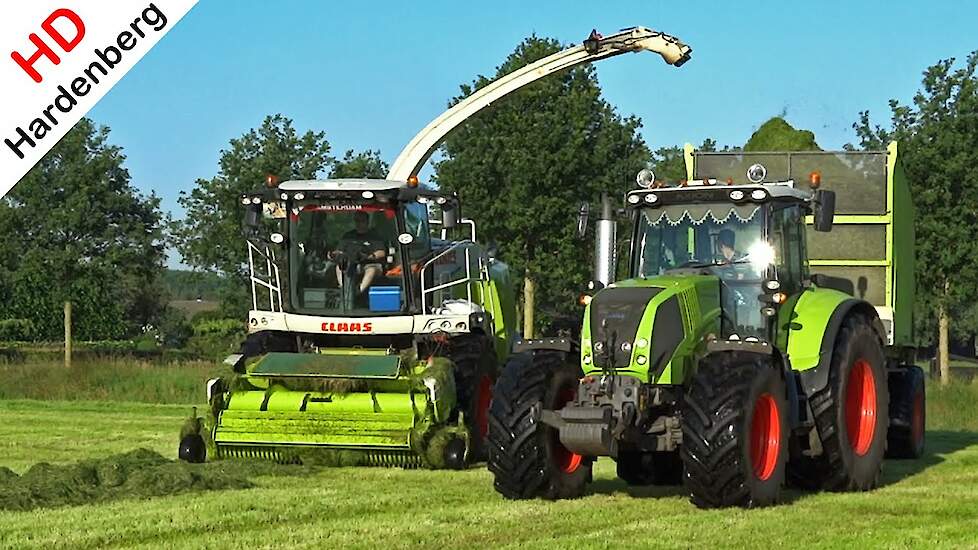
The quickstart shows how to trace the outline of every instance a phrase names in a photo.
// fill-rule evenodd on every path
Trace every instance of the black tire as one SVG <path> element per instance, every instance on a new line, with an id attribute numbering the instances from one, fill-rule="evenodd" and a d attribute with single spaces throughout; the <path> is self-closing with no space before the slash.
<path id="1" fill-rule="evenodd" d="M 469 462 L 479 462 L 487 459 L 488 411 L 492 398 L 492 391 L 497 378 L 497 365 L 495 352 L 487 338 L 482 336 L 462 336 L 449 341 L 448 358 L 454 363 L 458 410 L 463 412 L 466 426 L 470 434 Z"/>
<path id="2" fill-rule="evenodd" d="M 180 441 L 178 453 L 179 459 L 190 463 L 203 463 L 206 459 L 206 446 L 203 437 L 198 434 L 191 434 L 186 436 Z"/>
<path id="3" fill-rule="evenodd" d="M 828 491 L 870 490 L 878 486 L 885 452 L 888 421 L 888 391 L 884 356 L 879 338 L 865 317 L 852 315 L 845 320 L 835 341 L 828 382 L 824 389 L 813 394 L 810 400 L 819 439 L 823 450 L 822 454 L 814 458 L 800 457 L 793 478 L 810 477 L 813 483 Z M 870 413 L 856 414 L 867 409 L 858 404 L 864 402 L 873 409 Z M 852 404 L 847 403 L 850 388 L 854 391 Z M 853 430 L 847 423 L 847 417 L 852 424 Z"/>
<path id="4" fill-rule="evenodd" d="M 684 483 L 693 503 L 702 508 L 733 506 L 756 507 L 776 503 L 780 497 L 784 480 L 788 447 L 788 413 L 785 384 L 781 371 L 752 354 L 729 352 L 709 356 L 700 363 L 682 403 L 682 420 L 683 438 L 680 455 L 685 468 Z"/>
<path id="5" fill-rule="evenodd" d="M 682 483 L 682 462 L 678 452 L 654 452 L 620 451 L 616 461 L 618 477 L 631 486 L 664 485 L 678 485 Z"/>
<path id="6" fill-rule="evenodd" d="M 889 377 L 890 408 L 889 406 L 890 421 L 887 437 L 887 458 L 916 459 L 923 456 L 925 446 L 926 408 L 925 375 L 922 369 L 916 366 L 908 366 L 904 370 L 892 372 Z"/>
<path id="7" fill-rule="evenodd" d="M 591 479 L 591 459 L 570 453 L 560 444 L 556 430 L 540 422 L 540 410 L 557 410 L 572 397 L 578 388 L 581 372 L 579 366 L 565 361 L 565 354 L 554 352 L 514 355 L 503 370 L 496 384 L 489 417 L 489 469 L 494 475 L 494 487 L 502 496 L 512 499 L 541 498 L 552 499 L 576 498 L 583 493 L 587 482 Z"/>
<path id="8" fill-rule="evenodd" d="M 631 486 L 644 486 L 653 484 L 655 479 L 653 457 L 652 452 L 630 451 L 619 451 L 616 461 L 616 466 L 617 476 Z"/>

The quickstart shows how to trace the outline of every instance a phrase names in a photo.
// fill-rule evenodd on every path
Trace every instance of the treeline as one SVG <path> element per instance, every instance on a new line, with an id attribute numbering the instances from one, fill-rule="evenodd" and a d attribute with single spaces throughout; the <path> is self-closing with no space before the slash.
<path id="1" fill-rule="evenodd" d="M 108 129 L 83 119 L 0 203 L 0 340 L 5 328 L 26 339 L 59 339 L 61 332 L 61 313 L 64 301 L 75 303 L 76 334 L 83 339 L 129 338 L 153 327 L 164 338 L 188 329 L 169 305 L 172 300 L 217 300 L 222 304 L 216 318 L 242 319 L 249 302 L 240 226 L 239 195 L 261 185 L 267 173 L 284 180 L 329 177 L 384 177 L 388 168 L 378 151 L 348 152 L 337 158 L 324 131 L 298 132 L 289 118 L 272 114 L 253 129 L 233 138 L 221 153 L 217 170 L 178 199 L 186 215 L 167 224 L 156 196 L 137 193 L 126 170 L 121 147 L 108 142 Z M 525 320 L 527 329 L 539 328 L 576 312 L 576 296 L 591 269 L 591 247 L 576 239 L 573 215 L 581 201 L 596 199 L 603 191 L 621 197 L 641 168 L 651 166 L 663 180 L 685 178 L 681 144 L 651 150 L 640 136 L 641 120 L 620 114 L 603 99 L 594 68 L 585 65 L 539 81 L 473 117 L 446 140 L 435 168 L 435 185 L 461 193 L 465 211 L 477 219 L 483 239 L 497 243 L 500 256 L 516 273 L 523 309 L 537 314 Z M 864 111 L 854 121 L 856 141 L 847 148 L 883 149 L 887 140 L 898 139 L 917 207 L 918 302 L 915 314 L 920 344 L 971 340 L 978 330 L 978 245 L 973 232 L 978 210 L 978 100 L 975 53 L 961 66 L 945 59 L 924 71 L 920 90 L 909 105 L 892 101 L 889 120 L 879 124 Z M 702 150 L 818 150 L 813 132 L 797 130 L 777 116 L 761 125 L 747 143 L 720 146 L 710 138 L 699 145 Z M 496 78 L 561 49 L 555 40 L 533 37 L 524 40 L 493 73 L 462 84 L 452 105 Z M 195 273 L 167 271 L 164 266 L 166 249 L 175 249 Z"/>

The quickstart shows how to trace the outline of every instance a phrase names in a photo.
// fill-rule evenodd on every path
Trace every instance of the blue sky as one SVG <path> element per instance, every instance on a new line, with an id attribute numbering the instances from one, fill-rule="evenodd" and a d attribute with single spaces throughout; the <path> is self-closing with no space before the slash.
<path id="1" fill-rule="evenodd" d="M 112 142 L 123 147 L 135 186 L 162 196 L 164 209 L 181 218 L 177 193 L 192 189 L 195 178 L 214 176 L 220 151 L 230 139 L 259 124 L 265 115 L 280 112 L 292 118 L 299 129 L 325 130 L 336 156 L 348 149 L 379 149 L 388 162 L 431 119 L 442 112 L 460 84 L 493 70 L 522 39 L 532 33 L 578 43 L 594 28 L 606 34 L 626 26 L 642 25 L 676 35 L 694 48 L 693 59 L 679 70 L 668 66 L 652 54 L 630 54 L 596 64 L 606 99 L 624 115 L 635 114 L 644 121 L 643 136 L 651 147 L 715 138 L 721 144 L 743 144 L 757 126 L 769 117 L 784 112 L 792 125 L 812 130 L 822 148 L 838 148 L 855 138 L 850 126 L 860 110 L 869 109 L 878 121 L 888 116 L 888 99 L 909 100 L 918 88 L 922 70 L 942 58 L 963 58 L 978 47 L 978 2 L 925 2 L 588 2 L 350 2 L 202 0 L 89 114 L 93 119 L 112 128 Z"/>

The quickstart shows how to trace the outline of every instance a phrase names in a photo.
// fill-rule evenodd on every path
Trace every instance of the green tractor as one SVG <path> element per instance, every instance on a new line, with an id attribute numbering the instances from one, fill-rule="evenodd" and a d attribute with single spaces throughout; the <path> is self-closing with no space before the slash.
<path id="1" fill-rule="evenodd" d="M 894 143 L 887 151 L 863 153 L 696 153 L 686 146 L 687 180 L 668 187 L 647 170 L 638 175 L 639 188 L 626 194 L 625 206 L 632 223 L 627 278 L 615 282 L 615 214 L 606 199 L 597 226 L 596 275 L 590 286 L 580 340 L 554 338 L 521 342 L 498 380 L 490 410 L 489 465 L 497 491 L 507 498 L 571 498 L 583 494 L 597 456 L 613 457 L 619 477 L 630 485 L 682 484 L 697 507 L 762 506 L 778 502 L 784 484 L 835 491 L 868 490 L 878 486 L 884 457 L 917 458 L 924 452 L 924 373 L 915 364 L 911 319 L 914 295 L 913 205 Z M 583 207 L 579 229 L 587 229 L 587 208 Z"/>
<path id="2" fill-rule="evenodd" d="M 500 367 L 510 356 L 515 322 L 514 294 L 507 267 L 476 241 L 475 222 L 461 218 L 459 197 L 419 187 L 418 173 L 448 133 L 490 104 L 535 81 L 571 67 L 634 52 L 653 51 L 671 66 L 682 66 L 690 57 L 691 49 L 676 38 L 644 27 L 631 27 L 605 37 L 593 31 L 586 40 L 497 79 L 451 107 L 418 133 L 398 155 L 385 180 L 268 181 L 267 189 L 242 196 L 253 304 L 248 317 L 249 335 L 239 353 L 227 358 L 234 375 L 207 382 L 208 415 L 191 417 L 180 434 L 179 458 L 198 463 L 209 457 L 257 457 L 286 462 L 459 468 L 484 456 L 491 392 Z"/>
<path id="3" fill-rule="evenodd" d="M 288 181 L 276 186 L 273 179 L 268 189 L 243 196 L 253 303 L 248 319 L 249 335 L 239 353 L 227 359 L 235 375 L 208 382 L 209 416 L 192 423 L 181 439 L 179 457 L 196 463 L 207 457 L 264 457 L 279 461 L 352 465 L 391 465 L 459 468 L 482 455 L 487 428 L 487 410 L 499 364 L 508 357 L 516 315 L 507 265 L 493 259 L 475 239 L 475 223 L 458 217 L 460 206 L 457 196 L 421 189 L 416 183 L 379 180 Z"/>

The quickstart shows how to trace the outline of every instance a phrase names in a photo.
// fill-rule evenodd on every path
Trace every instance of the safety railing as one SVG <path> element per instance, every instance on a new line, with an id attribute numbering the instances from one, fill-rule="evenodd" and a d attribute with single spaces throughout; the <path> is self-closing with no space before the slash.
<path id="1" fill-rule="evenodd" d="M 465 285 L 465 298 L 468 302 L 473 303 L 473 297 L 472 284 L 488 280 L 488 267 L 485 262 L 480 246 L 470 241 L 460 241 L 439 253 L 425 263 L 420 271 L 422 312 L 428 313 L 436 293 L 443 293 L 448 290 L 461 285 Z M 439 266 L 450 266 L 455 264 L 456 268 L 447 273 L 437 274 L 435 269 Z M 453 277 L 458 272 L 460 276 L 446 280 L 438 280 L 440 274 L 442 278 Z M 434 283 L 429 287 L 429 279 Z M 445 302 L 444 298 L 438 302 Z"/>
<path id="2" fill-rule="evenodd" d="M 253 310 L 259 311 L 282 312 L 283 308 L 280 276 L 278 267 L 275 262 L 274 252 L 266 246 L 261 249 L 249 240 L 248 245 L 248 258 L 253 306 Z M 268 310 L 264 309 L 267 301 Z"/>

